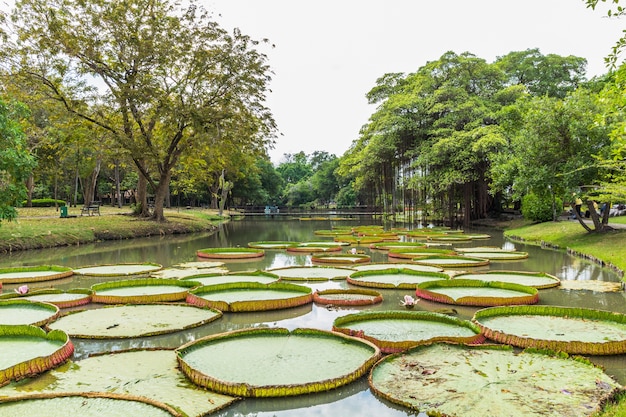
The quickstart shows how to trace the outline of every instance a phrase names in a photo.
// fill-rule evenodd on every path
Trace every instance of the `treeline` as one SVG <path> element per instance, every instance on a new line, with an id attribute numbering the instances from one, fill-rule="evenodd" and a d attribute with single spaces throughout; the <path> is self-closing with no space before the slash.
<path id="1" fill-rule="evenodd" d="M 224 32 L 196 2 L 183 5 L 167 1 L 132 0 L 120 8 L 118 2 L 91 3 L 54 0 L 43 2 L 32 0 L 17 3 L 10 19 L 0 12 L 0 122 L 5 140 L 0 157 L 4 194 L 0 200 L 0 219 L 13 216 L 4 208 L 32 198 L 54 198 L 81 205 L 96 200 L 118 205 L 133 204 L 138 214 L 164 220 L 163 207 L 170 205 L 208 206 L 221 209 L 227 206 L 274 205 L 294 207 L 367 206 L 395 215 L 457 221 L 464 224 L 517 207 L 537 221 L 553 218 L 564 204 L 581 197 L 589 207 L 625 201 L 624 154 L 624 84 L 626 69 L 621 67 L 587 80 L 585 58 L 544 54 L 537 49 L 511 52 L 490 62 L 472 54 L 449 52 L 408 74 L 394 73 L 381 75 L 366 97 L 377 108 L 345 154 L 338 156 L 321 151 L 288 155 L 275 167 L 266 153 L 278 134 L 271 110 L 264 106 L 272 73 L 261 43 L 239 32 Z M 592 209 L 591 216 L 597 228 L 608 221 Z M 22 195 L 15 183 L 25 183 L 27 194 Z"/>

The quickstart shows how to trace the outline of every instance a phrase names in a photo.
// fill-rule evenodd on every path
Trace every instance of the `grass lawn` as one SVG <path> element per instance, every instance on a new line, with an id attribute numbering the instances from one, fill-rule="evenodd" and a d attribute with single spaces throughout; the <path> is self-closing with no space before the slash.
<path id="1" fill-rule="evenodd" d="M 101 206 L 101 215 L 80 216 L 80 207 L 68 209 L 69 218 L 60 218 L 60 212 L 53 208 L 19 208 L 17 221 L 0 223 L 0 252 L 71 245 L 106 240 L 124 239 L 157 235 L 206 231 L 213 231 L 217 224 L 228 220 L 229 216 L 221 217 L 217 215 L 217 211 L 196 209 L 172 209 L 164 211 L 167 221 L 160 223 L 132 216 L 129 207 L 122 208 Z"/>
<path id="2" fill-rule="evenodd" d="M 610 264 L 626 272 L 626 228 L 618 229 L 604 233 L 588 233 L 577 221 L 571 220 L 563 221 L 525 225 L 505 230 L 505 236 L 512 238 L 521 238 L 527 243 L 539 245 L 543 242 L 558 246 L 562 249 L 570 249 L 603 260 L 606 264 Z M 626 216 L 611 218 L 610 223 L 618 224 L 626 224 Z"/>

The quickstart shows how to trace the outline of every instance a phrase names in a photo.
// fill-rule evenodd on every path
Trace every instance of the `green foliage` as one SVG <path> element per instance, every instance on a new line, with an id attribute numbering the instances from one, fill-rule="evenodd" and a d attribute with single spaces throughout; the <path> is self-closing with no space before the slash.
<path id="1" fill-rule="evenodd" d="M 26 147 L 25 137 L 19 122 L 28 115 L 28 109 L 19 103 L 8 103 L 0 99 L 0 135 L 1 139 L 0 144 L 0 190 L 0 220 L 14 220 L 17 215 L 15 208 L 26 196 L 26 190 L 24 182 L 31 172 L 35 165 L 35 160 Z"/>
<path id="2" fill-rule="evenodd" d="M 543 196 L 533 193 L 529 193 L 522 198 L 522 203 L 521 210 L 522 214 L 526 219 L 537 222 L 545 222 L 554 220 L 555 210 L 559 210 L 556 215 L 560 214 L 560 209 L 562 206 L 562 200 L 556 198 L 553 200 L 551 196 L 547 195 Z"/>
<path id="3" fill-rule="evenodd" d="M 31 206 L 34 207 L 52 207 L 57 206 L 61 207 L 66 205 L 66 202 L 63 200 L 57 200 L 49 198 L 45 198 L 43 199 L 35 199 L 31 200 Z M 26 201 L 25 201 L 21 204 L 26 205 Z"/>

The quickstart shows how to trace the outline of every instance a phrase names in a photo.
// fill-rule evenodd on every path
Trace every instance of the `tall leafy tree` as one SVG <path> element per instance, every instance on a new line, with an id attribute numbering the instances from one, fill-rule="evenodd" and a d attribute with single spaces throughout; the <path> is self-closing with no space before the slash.
<path id="1" fill-rule="evenodd" d="M 17 215 L 15 207 L 19 205 L 26 196 L 25 180 L 30 176 L 35 164 L 34 157 L 27 151 L 25 136 L 19 121 L 28 115 L 28 111 L 26 107 L 18 103 L 8 103 L 0 99 L 0 140 L 0 190 L 0 220 L 13 220 Z"/>
<path id="2" fill-rule="evenodd" d="M 128 151 L 140 175 L 139 188 L 143 214 L 148 216 L 146 192 L 149 184 L 155 195 L 153 219 L 164 220 L 163 208 L 173 170 L 185 153 L 193 152 L 209 140 L 221 140 L 220 132 L 224 123 L 253 117 L 258 132 L 245 138 L 252 144 L 264 146 L 271 142 L 275 128 L 271 114 L 264 104 L 267 85 L 270 79 L 266 56 L 257 50 L 258 43 L 236 30 L 231 35 L 222 29 L 192 0 L 183 8 L 168 0 L 96 0 L 87 2 L 75 0 L 24 0 L 16 2 L 13 18 L 18 39 L 13 45 L 5 45 L 3 58 L 9 73 L 19 74 L 34 85 L 40 86 L 49 97 L 62 103 L 67 110 L 108 131 L 120 147 Z"/>

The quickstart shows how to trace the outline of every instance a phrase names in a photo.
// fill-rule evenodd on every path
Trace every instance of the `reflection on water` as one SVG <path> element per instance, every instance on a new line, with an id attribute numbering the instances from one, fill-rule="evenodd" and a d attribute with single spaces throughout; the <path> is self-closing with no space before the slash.
<path id="1" fill-rule="evenodd" d="M 314 234 L 314 230 L 329 229 L 335 226 L 354 226 L 365 223 L 375 224 L 371 218 L 361 219 L 362 223 L 355 221 L 331 221 L 327 220 L 303 221 L 291 218 L 270 218 L 260 217 L 231 222 L 221 226 L 217 232 L 180 236 L 157 237 L 15 253 L 0 257 L 0 267 L 51 264 L 77 268 L 91 265 L 148 262 L 161 264 L 166 267 L 185 262 L 197 261 L 196 251 L 203 248 L 220 247 L 246 247 L 250 241 L 311 241 L 332 240 Z M 173 348 L 205 336 L 237 329 L 260 326 L 292 329 L 302 327 L 330 330 L 336 317 L 367 309 L 382 310 L 401 309 L 400 300 L 409 290 L 380 290 L 384 298 L 383 303 L 368 307 L 329 308 L 312 304 L 291 309 L 249 313 L 226 313 L 218 320 L 205 325 L 172 334 L 121 340 L 74 340 L 77 360 L 96 353 L 142 348 Z M 416 415 L 409 411 L 381 400 L 370 392 L 365 377 L 358 381 L 330 392 L 288 398 L 246 399 L 235 403 L 216 415 L 225 417 L 260 416 L 287 416 L 354 415 L 388 417 Z M 529 252 L 529 258 L 515 261 L 492 261 L 490 266 L 472 270 L 513 270 L 550 273 L 563 280 L 585 280 L 620 281 L 615 273 L 584 260 L 573 258 L 562 252 L 504 240 L 500 231 L 480 229 L 471 232 L 491 234 L 491 239 L 457 244 L 462 247 L 475 246 L 493 246 Z M 625 293 L 603 293 L 588 291 L 561 290 L 557 289 L 540 290 L 540 304 L 586 307 L 626 313 Z M 293 266 L 312 265 L 310 254 L 289 253 L 284 250 L 266 250 L 265 257 L 251 260 L 225 261 L 225 267 L 232 271 L 250 271 Z M 106 277 L 92 277 L 76 275 L 62 280 L 33 284 L 32 288 L 88 288 L 95 283 L 113 279 Z M 622 384 L 626 384 L 626 355 L 606 357 L 593 357 L 592 361 L 601 365 Z M 351 287 L 345 280 L 322 282 L 297 282 L 316 290 Z M 387 252 L 363 247 L 358 248 L 372 257 L 372 262 L 388 262 Z M 420 299 L 416 309 L 434 311 L 444 308 L 450 310 L 450 306 Z M 477 309 L 466 306 L 453 306 L 458 317 L 469 320 Z M 12 291 L 15 286 L 6 285 L 3 291 Z"/>

